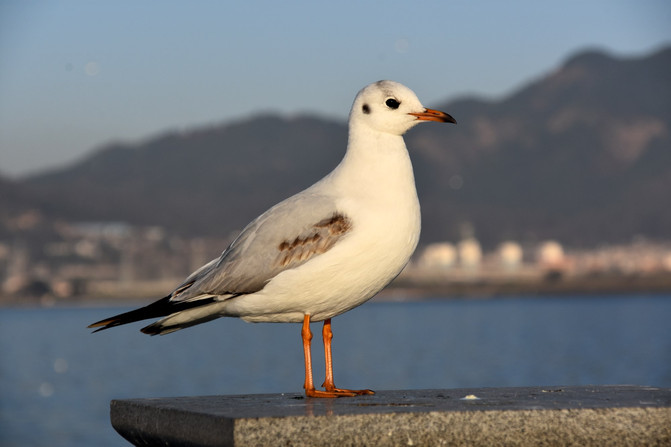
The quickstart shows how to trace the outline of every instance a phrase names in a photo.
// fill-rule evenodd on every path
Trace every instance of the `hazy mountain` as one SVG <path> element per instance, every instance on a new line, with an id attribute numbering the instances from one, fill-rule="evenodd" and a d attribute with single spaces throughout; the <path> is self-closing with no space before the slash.
<path id="1" fill-rule="evenodd" d="M 569 244 L 591 244 L 627 240 L 636 234 L 671 240 L 671 47 L 645 57 L 621 59 L 596 51 L 581 52 L 550 74 L 495 102 L 470 97 L 437 106 L 455 116 L 459 125 L 421 125 L 407 135 L 423 210 L 423 242 L 458 239 L 467 227 L 489 246 L 509 238 L 520 240 L 555 238 Z M 144 224 L 157 224 L 189 234 L 225 234 L 236 230 L 277 201 L 304 188 L 331 170 L 341 158 L 346 144 L 346 124 L 305 116 L 292 118 L 266 115 L 234 123 L 182 133 L 168 133 L 136 145 L 116 144 L 103 147 L 72 166 L 24 179 L 22 186 L 41 198 L 47 213 L 73 220 L 118 220 Z"/>
<path id="2" fill-rule="evenodd" d="M 178 231 L 194 234 L 225 234 L 240 228 L 264 209 L 285 197 L 299 191 L 329 172 L 341 157 L 346 145 L 346 130 L 341 124 L 308 117 L 288 118 L 268 115 L 241 122 L 179 134 L 173 133 L 163 135 L 136 146 L 119 144 L 104 147 L 71 167 L 30 178 L 27 182 L 31 188 L 50 199 L 49 212 L 79 220 L 120 220 L 141 224 L 159 224 Z"/>
<path id="3" fill-rule="evenodd" d="M 556 238 L 574 244 L 592 244 L 604 241 L 626 240 L 637 234 L 671 238 L 671 134 L 671 51 L 670 47 L 645 58 L 621 60 L 598 52 L 584 52 L 568 60 L 561 68 L 501 101 L 464 100 L 443 105 L 459 120 L 459 125 L 446 135 L 433 128 L 425 128 L 410 137 L 410 143 L 421 156 L 415 157 L 418 181 L 424 200 L 425 220 L 448 224 L 441 229 L 429 228 L 431 238 L 455 237 L 454 223 L 472 221 L 480 238 L 492 243 L 508 237 L 517 239 Z M 464 181 L 461 189 L 450 188 L 450 180 L 456 174 Z"/>
<path id="4" fill-rule="evenodd" d="M 10 218 L 29 210 L 33 209 L 38 210 L 45 206 L 39 196 L 34 195 L 30 193 L 28 188 L 14 181 L 0 175 L 0 219 L 5 219 Z"/>

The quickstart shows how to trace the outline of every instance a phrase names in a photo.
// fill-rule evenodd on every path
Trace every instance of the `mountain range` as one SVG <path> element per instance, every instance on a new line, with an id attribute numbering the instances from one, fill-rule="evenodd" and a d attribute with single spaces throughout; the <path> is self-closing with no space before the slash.
<path id="1" fill-rule="evenodd" d="M 558 68 L 499 100 L 468 97 L 430 106 L 454 115 L 459 124 L 454 126 L 423 125 L 411 130 L 405 138 L 413 162 L 423 218 L 422 243 L 446 240 L 454 241 L 472 234 L 488 247 L 510 239 L 526 242 L 554 239 L 576 247 L 628 241 L 635 236 L 671 240 L 671 46 L 641 57 L 616 57 L 601 51 L 583 51 L 568 59 Z M 347 124 L 307 114 L 289 117 L 278 114 L 265 114 L 243 120 L 181 132 L 167 132 L 139 143 L 115 143 L 98 148 L 74 164 L 13 181 L 0 179 L 0 218 L 26 207 L 37 208 L 46 216 L 74 221 L 120 221 L 143 225 L 158 225 L 186 235 L 227 235 L 236 231 L 272 204 L 312 184 L 332 169 L 343 156 L 347 140 Z"/>

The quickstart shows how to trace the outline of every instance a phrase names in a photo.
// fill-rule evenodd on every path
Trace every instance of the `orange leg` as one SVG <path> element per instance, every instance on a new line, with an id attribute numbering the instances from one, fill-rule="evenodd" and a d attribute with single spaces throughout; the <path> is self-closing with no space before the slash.
<path id="1" fill-rule="evenodd" d="M 372 390 L 365 389 L 363 390 L 353 390 L 336 388 L 334 382 L 332 355 L 331 340 L 332 342 L 333 334 L 331 328 L 331 319 L 329 318 L 324 321 L 322 334 L 323 338 L 325 357 L 325 382 L 321 385 L 325 387 L 326 391 L 340 393 L 345 393 L 342 395 L 352 395 L 375 394 Z"/>
<path id="2" fill-rule="evenodd" d="M 320 397 L 329 398 L 349 396 L 354 396 L 362 394 L 375 394 L 370 390 L 351 390 L 339 389 L 335 387 L 333 379 L 332 361 L 331 354 L 331 344 L 332 334 L 330 326 L 330 319 L 325 320 L 323 332 L 326 364 L 326 379 L 323 385 L 327 391 L 316 390 L 314 386 L 312 371 L 311 354 L 311 346 L 312 334 L 310 330 L 310 315 L 305 315 L 301 332 L 303 343 L 305 362 L 305 381 L 304 385 L 306 396 L 311 397 Z"/>

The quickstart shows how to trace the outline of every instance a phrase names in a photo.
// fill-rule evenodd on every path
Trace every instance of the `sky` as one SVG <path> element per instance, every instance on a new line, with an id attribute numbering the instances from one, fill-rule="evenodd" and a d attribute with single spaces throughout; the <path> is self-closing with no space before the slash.
<path id="1" fill-rule="evenodd" d="M 393 79 L 411 87 L 426 106 L 473 94 L 495 99 L 510 94 L 525 83 L 550 72 L 580 49 L 601 49 L 617 56 L 642 56 L 671 43 L 671 3 L 667 0 L 566 0 L 561 2 L 480 0 L 368 1 L 226 1 L 51 0 L 0 0 L 0 175 L 16 178 L 71 163 L 93 150 L 114 141 L 140 142 L 169 130 L 185 130 L 239 120 L 267 111 L 289 114 L 307 113 L 345 121 L 357 90 L 378 79 Z"/>

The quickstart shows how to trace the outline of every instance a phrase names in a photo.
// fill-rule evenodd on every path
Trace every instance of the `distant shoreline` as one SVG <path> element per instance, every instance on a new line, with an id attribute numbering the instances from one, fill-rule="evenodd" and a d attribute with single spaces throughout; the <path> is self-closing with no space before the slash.
<path id="1" fill-rule="evenodd" d="M 418 281 L 405 277 L 400 278 L 381 293 L 381 298 L 398 296 L 401 289 L 407 297 L 418 297 L 424 299 L 435 297 L 442 297 L 441 299 L 476 298 L 494 298 L 514 296 L 555 296 L 609 294 L 660 294 L 671 293 L 671 272 L 642 275 L 628 275 L 604 274 L 585 276 L 576 276 L 546 275 L 545 277 L 532 280 L 513 278 L 489 278 L 477 277 L 470 280 L 450 280 Z"/>
<path id="2" fill-rule="evenodd" d="M 438 278 L 417 280 L 408 275 L 402 275 L 372 299 L 377 302 L 402 302 L 465 299 L 495 299 L 513 297 L 565 297 L 604 294 L 614 295 L 635 294 L 671 294 L 671 272 L 645 275 L 623 275 L 607 274 L 575 277 L 549 276 L 536 280 L 475 277 L 471 279 L 452 280 L 444 278 Z M 0 308 L 13 307 L 83 306 L 107 306 L 149 303 L 165 296 L 170 288 L 164 280 L 157 283 L 143 283 L 135 289 L 132 284 L 118 284 L 116 289 L 109 284 L 103 288 L 105 293 L 59 298 L 51 296 L 35 297 L 0 297 Z"/>

